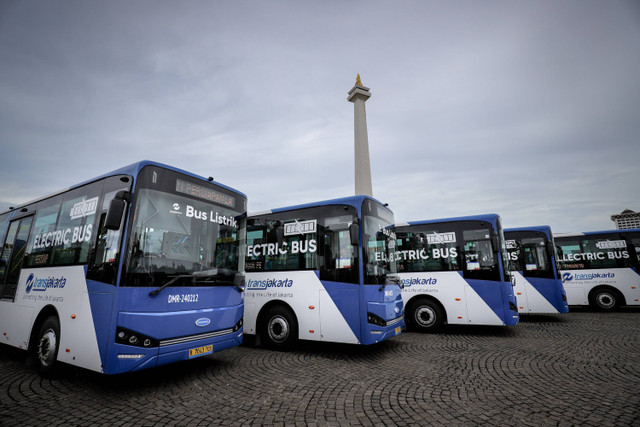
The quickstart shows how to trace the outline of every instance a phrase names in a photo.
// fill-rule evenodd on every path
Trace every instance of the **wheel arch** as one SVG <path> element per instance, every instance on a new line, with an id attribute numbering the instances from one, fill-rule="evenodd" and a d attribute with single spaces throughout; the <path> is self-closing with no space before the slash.
<path id="1" fill-rule="evenodd" d="M 441 309 L 444 315 L 443 324 L 448 323 L 447 315 L 447 311 L 444 306 L 440 301 L 440 300 L 433 296 L 428 294 L 418 294 L 413 296 L 409 299 L 405 305 L 405 322 L 407 317 L 406 314 L 407 309 L 411 310 L 413 308 L 413 304 L 417 303 L 421 300 L 427 300 L 432 301 L 438 305 Z"/>
<path id="2" fill-rule="evenodd" d="M 601 291 L 608 291 L 614 294 L 620 300 L 617 304 L 618 307 L 626 305 L 626 300 L 624 294 L 620 290 L 613 286 L 605 284 L 600 284 L 595 286 L 589 291 L 588 296 L 588 300 L 591 305 L 594 300 L 597 293 Z"/>
<path id="3" fill-rule="evenodd" d="M 32 349 L 33 344 L 35 335 L 37 334 L 40 328 L 47 318 L 52 317 L 56 317 L 60 326 L 60 330 L 62 327 L 59 314 L 56 308 L 52 305 L 47 305 L 41 309 L 32 325 L 28 345 L 28 349 Z M 62 330 L 58 331 L 62 336 Z"/>

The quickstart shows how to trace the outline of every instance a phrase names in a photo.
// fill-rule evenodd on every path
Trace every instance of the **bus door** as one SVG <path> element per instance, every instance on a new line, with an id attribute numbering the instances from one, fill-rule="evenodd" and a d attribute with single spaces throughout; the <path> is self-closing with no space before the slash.
<path id="1" fill-rule="evenodd" d="M 13 300 L 15 296 L 25 253 L 25 251 L 33 217 L 32 215 L 15 220 L 10 223 L 8 232 L 0 256 L 0 299 L 6 299 Z"/>

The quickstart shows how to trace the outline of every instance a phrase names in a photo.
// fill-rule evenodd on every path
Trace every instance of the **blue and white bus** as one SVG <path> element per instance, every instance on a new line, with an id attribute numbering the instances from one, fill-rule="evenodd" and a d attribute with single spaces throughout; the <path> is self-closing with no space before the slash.
<path id="1" fill-rule="evenodd" d="M 405 306 L 405 319 L 409 328 L 419 331 L 437 331 L 445 324 L 484 325 L 514 325 L 518 323 L 519 316 L 509 270 L 509 264 L 506 251 L 500 217 L 494 214 L 411 222 L 395 225 L 397 239 L 396 252 L 397 271 L 403 286 L 402 295 Z"/>
<path id="2" fill-rule="evenodd" d="M 228 187 L 184 171 L 144 160 L 0 214 L 0 336 L 2 343 L 28 350 L 41 374 L 51 373 L 58 361 L 106 374 L 123 373 L 192 358 L 238 345 L 242 342 L 243 282 L 242 258 L 246 218 L 246 196 Z"/>
<path id="3" fill-rule="evenodd" d="M 640 305 L 640 229 L 615 230 L 555 235 L 555 242 L 560 264 L 560 271 L 566 292 L 569 305 L 588 305 L 603 311 L 611 311 L 622 305 Z"/>
<path id="4" fill-rule="evenodd" d="M 508 252 L 511 264 L 511 273 L 514 280 L 516 297 L 520 314 L 548 314 L 567 313 L 569 309 L 566 295 L 558 269 L 553 236 L 550 226 L 534 226 L 518 228 L 505 229 L 504 233 Z"/>
<path id="5" fill-rule="evenodd" d="M 376 200 L 365 195 L 343 198 L 271 210 L 261 213 L 250 214 L 247 221 L 247 248 L 245 265 L 247 277 L 244 332 L 257 338 L 255 342 L 277 349 L 289 349 L 298 339 L 367 345 L 383 341 L 400 333 L 404 326 L 402 300 L 391 260 L 393 256 L 393 238 L 389 228 L 393 223 L 393 212 Z"/>

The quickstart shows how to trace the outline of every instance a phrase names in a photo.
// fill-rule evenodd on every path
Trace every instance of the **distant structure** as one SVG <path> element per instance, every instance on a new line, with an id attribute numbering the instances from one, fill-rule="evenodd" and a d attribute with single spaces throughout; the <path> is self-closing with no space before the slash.
<path id="1" fill-rule="evenodd" d="M 627 209 L 618 214 L 613 215 L 609 218 L 615 223 L 617 229 L 640 228 L 640 212 L 635 212 L 631 210 Z"/>
<path id="2" fill-rule="evenodd" d="M 356 83 L 352 89 L 348 93 L 348 101 L 354 103 L 354 134 L 355 180 L 355 195 L 367 195 L 373 197 L 368 140 L 365 105 L 366 100 L 371 96 L 369 88 L 364 87 L 358 74 L 356 79 Z"/>

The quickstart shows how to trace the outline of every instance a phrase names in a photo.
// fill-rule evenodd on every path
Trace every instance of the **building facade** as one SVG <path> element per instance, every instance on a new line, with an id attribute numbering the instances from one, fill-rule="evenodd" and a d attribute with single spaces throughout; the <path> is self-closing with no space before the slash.
<path id="1" fill-rule="evenodd" d="M 627 209 L 619 214 L 612 215 L 611 219 L 615 224 L 617 229 L 621 229 L 640 228 L 640 212 L 635 212 L 631 210 Z"/>

